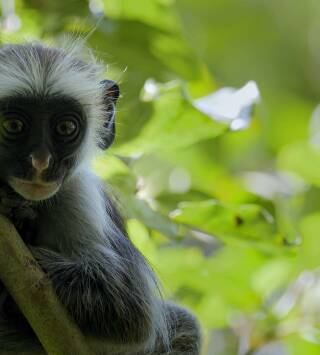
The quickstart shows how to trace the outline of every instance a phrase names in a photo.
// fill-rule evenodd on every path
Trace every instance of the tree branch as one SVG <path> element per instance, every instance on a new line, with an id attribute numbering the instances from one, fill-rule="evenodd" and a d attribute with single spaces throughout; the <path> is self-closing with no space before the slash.
<path id="1" fill-rule="evenodd" d="M 84 337 L 77 326 L 72 322 L 69 316 L 57 298 L 53 288 L 51 282 L 42 270 L 22 240 L 12 223 L 6 218 L 0 215 L 0 278 L 8 291 L 11 295 L 27 319 L 47 353 L 51 355 L 89 355 L 93 353 L 85 342 Z"/>

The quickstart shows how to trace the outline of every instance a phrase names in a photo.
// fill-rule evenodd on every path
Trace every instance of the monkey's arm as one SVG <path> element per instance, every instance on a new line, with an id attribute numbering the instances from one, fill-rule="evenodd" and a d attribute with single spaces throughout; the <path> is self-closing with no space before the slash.
<path id="1" fill-rule="evenodd" d="M 32 240 L 36 232 L 36 220 L 37 214 L 35 206 L 31 201 L 27 201 L 15 192 L 6 184 L 0 182 L 0 214 L 10 219 L 24 241 L 30 244 L 32 243 Z"/>
<path id="2" fill-rule="evenodd" d="M 123 248 L 129 248 L 127 256 L 122 256 L 112 248 L 100 245 L 93 249 L 84 251 L 80 254 L 69 257 L 65 257 L 60 254 L 44 248 L 32 248 L 33 254 L 43 268 L 48 274 L 52 281 L 58 297 L 85 333 L 95 335 L 100 335 L 114 342 L 125 343 L 144 343 L 153 336 L 153 330 L 155 306 L 151 288 L 148 282 L 150 272 L 144 262 L 141 255 L 130 245 L 130 241 L 125 238 Z"/>

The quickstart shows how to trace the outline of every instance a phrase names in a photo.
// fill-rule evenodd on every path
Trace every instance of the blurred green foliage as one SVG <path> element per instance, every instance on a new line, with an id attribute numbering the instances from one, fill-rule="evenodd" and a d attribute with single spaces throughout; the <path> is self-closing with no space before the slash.
<path id="1" fill-rule="evenodd" d="M 99 59 L 109 63 L 105 75 L 120 82 L 122 96 L 119 105 L 116 143 L 110 151 L 95 162 L 96 171 L 113 186 L 121 200 L 128 218 L 128 229 L 133 240 L 148 258 L 164 283 L 166 296 L 191 308 L 198 316 L 205 332 L 204 354 L 213 355 L 285 355 L 318 354 L 320 341 L 320 249 L 319 244 L 320 208 L 320 115 L 315 109 L 320 97 L 320 3 L 313 0 L 259 0 L 135 0 L 75 0 L 69 1 L 47 0 L 16 0 L 15 13 L 22 23 L 10 21 L 10 14 L 3 13 L 3 27 L 1 39 L 3 43 L 37 39 L 54 44 L 59 43 L 65 34 L 87 37 L 88 44 Z M 212 119 L 195 109 L 191 100 L 208 94 L 223 86 L 241 87 L 249 80 L 255 80 L 259 86 L 262 98 L 249 128 L 233 133 L 226 125 Z M 143 88 L 149 79 L 155 80 L 155 96 L 148 99 Z"/>

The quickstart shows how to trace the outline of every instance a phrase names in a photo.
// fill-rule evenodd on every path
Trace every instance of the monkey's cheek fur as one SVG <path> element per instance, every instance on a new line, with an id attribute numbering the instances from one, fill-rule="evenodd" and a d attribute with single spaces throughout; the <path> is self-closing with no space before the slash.
<path id="1" fill-rule="evenodd" d="M 20 195 L 27 200 L 38 201 L 45 200 L 51 197 L 57 193 L 60 187 L 60 183 L 55 181 L 50 183 L 28 181 L 16 178 L 11 178 L 9 181 L 9 185 Z"/>

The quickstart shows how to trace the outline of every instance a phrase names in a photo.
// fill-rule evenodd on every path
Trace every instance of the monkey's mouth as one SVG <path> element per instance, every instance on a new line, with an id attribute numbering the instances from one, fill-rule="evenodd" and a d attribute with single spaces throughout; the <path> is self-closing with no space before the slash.
<path id="1" fill-rule="evenodd" d="M 58 191 L 60 187 L 60 182 L 56 181 L 48 183 L 47 182 L 31 181 L 21 179 L 12 177 L 9 181 L 9 185 L 19 194 L 27 200 L 39 201 L 47 199 L 51 197 Z"/>

